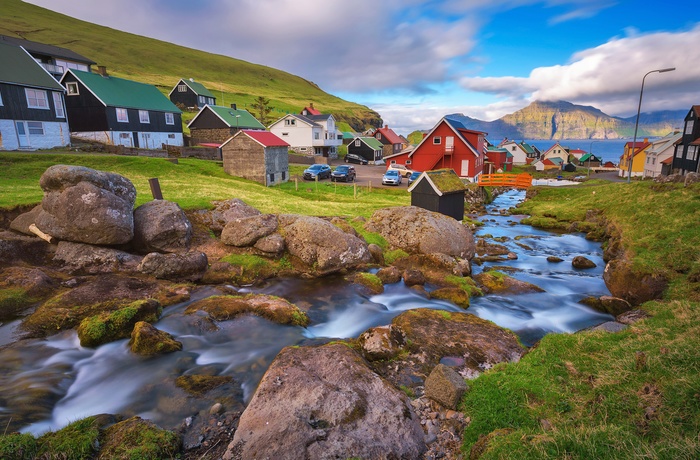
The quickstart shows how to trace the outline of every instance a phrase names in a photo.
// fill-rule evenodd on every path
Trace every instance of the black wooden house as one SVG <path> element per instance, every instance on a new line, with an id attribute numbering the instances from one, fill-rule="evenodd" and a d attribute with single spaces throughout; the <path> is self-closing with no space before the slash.
<path id="1" fill-rule="evenodd" d="M 43 67 L 58 81 L 67 69 L 74 69 L 86 71 L 91 71 L 91 67 L 95 62 L 69 49 L 56 46 L 13 37 L 0 35 L 0 43 L 4 43 L 22 47 Z"/>
<path id="2" fill-rule="evenodd" d="M 678 173 L 684 175 L 690 172 L 700 172 L 700 105 L 693 105 L 685 119 L 685 123 L 682 137 L 680 141 L 676 146 L 673 158 L 672 169 L 673 173 Z"/>
<path id="3" fill-rule="evenodd" d="M 77 137 L 103 142 L 108 144 L 149 149 L 159 149 L 166 145 L 183 146 L 183 141 L 181 111 L 154 86 L 107 75 L 105 68 L 100 68 L 100 73 L 92 73 L 69 69 L 60 81 L 67 90 L 66 105 L 72 134 Z"/>
<path id="4" fill-rule="evenodd" d="M 348 145 L 348 154 L 352 154 L 360 156 L 366 159 L 370 163 L 383 159 L 383 150 L 384 146 L 380 141 L 373 137 L 355 137 Z"/>
<path id="5" fill-rule="evenodd" d="M 179 104 L 187 108 L 201 108 L 207 105 L 213 106 L 216 105 L 216 97 L 202 84 L 191 78 L 189 79 L 181 79 L 174 87 L 169 94 L 169 98 L 175 105 Z"/>
<path id="6" fill-rule="evenodd" d="M 464 207 L 466 186 L 452 169 L 439 169 L 439 170 L 424 171 L 408 189 L 411 194 L 411 205 L 423 208 L 432 211 L 441 213 L 460 221 L 464 218 Z"/>

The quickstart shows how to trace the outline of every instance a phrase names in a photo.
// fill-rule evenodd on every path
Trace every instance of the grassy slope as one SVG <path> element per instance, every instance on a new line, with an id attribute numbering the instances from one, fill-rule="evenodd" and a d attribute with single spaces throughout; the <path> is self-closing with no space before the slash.
<path id="1" fill-rule="evenodd" d="M 79 20 L 17 0 L 3 0 L 0 10 L 0 34 L 19 37 L 34 41 L 66 47 L 87 57 L 102 65 L 106 65 L 110 74 L 156 85 L 167 95 L 180 78 L 194 78 L 205 85 L 217 98 L 218 105 L 237 103 L 240 107 L 252 110 L 250 106 L 259 95 L 269 98 L 274 109 L 270 116 L 275 119 L 289 112 L 298 112 L 311 101 L 323 113 L 333 113 L 338 120 L 376 119 L 375 125 L 380 126 L 381 122 L 378 115 L 366 107 L 346 101 L 326 93 L 313 83 L 301 78 L 279 70 L 220 55 L 212 54 L 120 31 Z"/>

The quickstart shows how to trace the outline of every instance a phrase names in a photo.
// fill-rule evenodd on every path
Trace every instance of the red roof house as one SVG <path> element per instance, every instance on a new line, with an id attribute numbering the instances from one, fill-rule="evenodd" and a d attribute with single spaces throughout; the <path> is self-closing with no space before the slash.
<path id="1" fill-rule="evenodd" d="M 263 131 L 241 130 L 225 142 L 221 147 L 224 170 L 228 174 L 252 180 L 268 186 L 285 182 L 289 180 L 288 154 L 289 144 L 271 132 Z"/>
<path id="2" fill-rule="evenodd" d="M 485 132 L 467 130 L 460 121 L 448 115 L 442 118 L 414 149 L 409 151 L 404 151 L 385 157 L 387 164 L 402 164 L 411 169 L 420 172 L 448 168 L 454 170 L 459 177 L 466 178 L 472 181 L 478 180 L 478 176 L 482 174 L 484 161 Z"/>
<path id="3" fill-rule="evenodd" d="M 403 149 L 404 143 L 402 138 L 386 125 L 384 127 L 376 130 L 373 135 L 375 138 L 383 144 L 383 155 L 384 157 L 398 153 Z"/>
<path id="4" fill-rule="evenodd" d="M 310 103 L 310 105 L 304 108 L 301 112 L 301 114 L 305 116 L 309 116 L 322 115 L 322 113 L 318 110 L 314 108 L 313 103 Z"/>

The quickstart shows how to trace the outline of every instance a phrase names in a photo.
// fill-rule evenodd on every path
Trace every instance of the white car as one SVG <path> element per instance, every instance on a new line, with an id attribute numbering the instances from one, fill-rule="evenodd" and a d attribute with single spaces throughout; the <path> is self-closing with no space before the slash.
<path id="1" fill-rule="evenodd" d="M 394 170 L 398 171 L 401 176 L 408 178 L 414 171 L 401 164 L 390 164 L 387 169 L 387 171 Z"/>

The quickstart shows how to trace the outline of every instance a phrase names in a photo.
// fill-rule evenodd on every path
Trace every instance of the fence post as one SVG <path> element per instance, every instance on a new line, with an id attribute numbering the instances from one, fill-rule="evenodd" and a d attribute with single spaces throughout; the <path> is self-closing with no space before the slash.
<path id="1" fill-rule="evenodd" d="M 151 178 L 150 180 L 149 178 L 149 183 L 152 195 L 154 199 L 159 200 L 163 200 L 163 198 L 158 178 Z"/>

